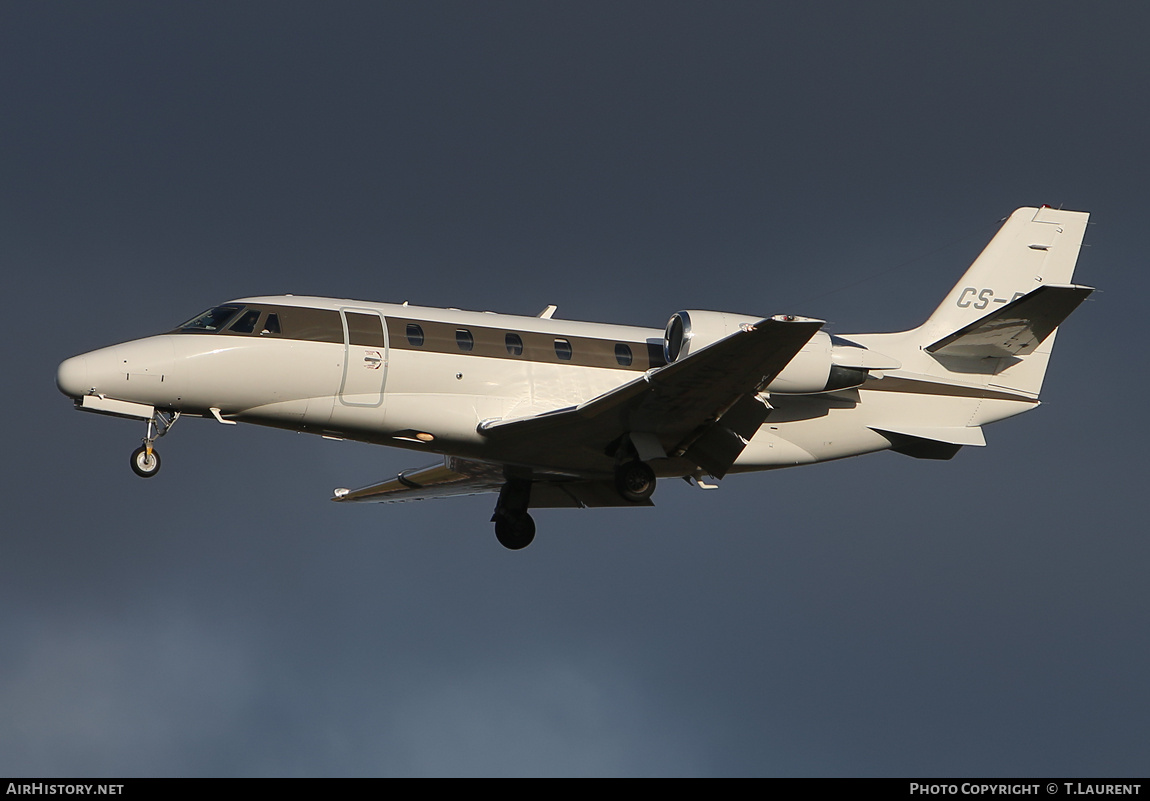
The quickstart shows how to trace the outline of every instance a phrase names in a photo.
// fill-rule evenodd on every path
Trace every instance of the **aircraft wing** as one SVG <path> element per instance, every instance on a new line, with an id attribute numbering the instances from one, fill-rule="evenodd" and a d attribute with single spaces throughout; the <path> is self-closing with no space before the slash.
<path id="1" fill-rule="evenodd" d="M 671 364 L 647 372 L 644 376 L 577 406 L 520 419 L 488 423 L 482 429 L 500 462 L 485 462 L 448 456 L 440 464 L 401 472 L 391 480 L 354 490 L 337 489 L 332 500 L 343 502 L 398 502 L 498 492 L 507 479 L 503 463 L 535 467 L 530 504 L 531 508 L 627 506 L 636 505 L 621 499 L 611 480 L 597 475 L 609 471 L 611 447 L 629 435 L 644 459 L 682 456 L 721 478 L 770 411 L 756 394 L 780 373 L 822 325 L 823 321 L 782 316 L 764 319 Z M 538 473 L 539 466 L 555 468 L 556 474 Z"/>
<path id="2" fill-rule="evenodd" d="M 423 468 L 400 471 L 395 479 L 353 490 L 337 489 L 332 500 L 339 502 L 367 502 L 394 503 L 498 492 L 506 480 L 503 467 L 499 465 L 446 456 L 442 462 Z M 533 481 L 530 508 L 578 508 L 616 506 L 653 505 L 651 501 L 635 504 L 622 500 L 611 481 L 577 480 L 557 477 Z"/>
<path id="3" fill-rule="evenodd" d="M 446 457 L 443 462 L 426 467 L 401 471 L 396 477 L 387 481 L 353 490 L 342 488 L 335 490 L 332 500 L 341 502 L 366 501 L 387 503 L 480 494 L 499 490 L 505 480 L 503 468 L 498 465 L 450 457 Z"/>
<path id="4" fill-rule="evenodd" d="M 776 377 L 821 327 L 824 321 L 779 315 L 756 322 L 681 359 L 577 406 L 526 418 L 490 422 L 481 427 L 495 451 L 520 464 L 567 466 L 601 471 L 606 452 L 628 434 L 642 459 L 683 456 L 721 478 L 770 411 L 755 395 Z"/>

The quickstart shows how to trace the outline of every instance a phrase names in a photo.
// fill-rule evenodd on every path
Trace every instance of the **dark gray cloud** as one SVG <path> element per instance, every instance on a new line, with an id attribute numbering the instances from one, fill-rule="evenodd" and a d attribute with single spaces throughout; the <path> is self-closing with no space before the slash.
<path id="1" fill-rule="evenodd" d="M 685 3 L 8 4 L 0 15 L 1 260 L 7 280 L 5 533 L 0 544 L 0 773 L 41 775 L 759 774 L 766 775 L 1144 775 L 1150 662 L 1140 477 L 1147 440 L 1141 410 L 1142 197 L 1147 137 L 1145 11 L 1064 4 L 937 8 L 910 3 L 705 6 Z M 219 300 L 256 293 L 307 293 L 530 313 L 557 302 L 560 316 L 659 326 L 680 307 L 825 316 L 837 332 L 899 329 L 919 323 L 1014 207 L 1044 202 L 1093 212 L 1078 279 L 1104 288 L 1062 330 L 1040 410 L 987 430 L 990 447 L 926 465 L 893 454 L 727 480 L 718 493 L 661 485 L 655 510 L 541 511 L 538 541 L 524 553 L 503 552 L 490 533 L 488 497 L 351 510 L 326 502 L 331 487 L 363 484 L 420 462 L 406 453 L 189 419 L 164 440 L 165 474 L 145 484 L 125 464 L 141 433 L 130 423 L 73 413 L 51 383 L 57 362 L 73 353 L 163 330 Z"/>

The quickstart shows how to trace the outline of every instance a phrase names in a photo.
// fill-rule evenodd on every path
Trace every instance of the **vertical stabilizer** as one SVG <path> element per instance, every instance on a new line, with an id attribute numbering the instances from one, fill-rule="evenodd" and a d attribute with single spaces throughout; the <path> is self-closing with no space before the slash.
<path id="1" fill-rule="evenodd" d="M 1040 287 L 1049 284 L 1070 285 L 1089 217 L 1088 213 L 1060 210 L 1046 207 L 1016 210 L 930 317 L 919 330 L 925 345 L 938 340 L 966 326 Z"/>
<path id="2" fill-rule="evenodd" d="M 1027 207 L 1015 210 L 923 325 L 909 331 L 854 337 L 855 341 L 900 360 L 903 374 L 934 377 L 944 383 L 995 388 L 1038 399 L 1059 324 L 1093 291 L 1071 283 L 1089 218 L 1086 212 Z"/>
<path id="3" fill-rule="evenodd" d="M 1088 213 L 1042 207 L 1016 209 L 927 321 L 913 332 L 917 345 L 937 362 L 931 373 L 940 368 L 954 379 L 1024 393 L 1038 398 L 1059 324 L 1092 290 L 1071 283 L 1089 217 Z"/>

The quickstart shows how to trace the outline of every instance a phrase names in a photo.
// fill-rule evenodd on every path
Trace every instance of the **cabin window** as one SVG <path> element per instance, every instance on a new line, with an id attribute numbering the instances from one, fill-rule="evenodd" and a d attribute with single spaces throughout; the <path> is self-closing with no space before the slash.
<path id="1" fill-rule="evenodd" d="M 570 342 L 565 339 L 556 339 L 554 342 L 555 353 L 560 360 L 568 361 L 572 359 L 572 347 Z"/>
<path id="2" fill-rule="evenodd" d="M 351 345 L 364 346 L 374 348 L 384 348 L 385 342 L 381 318 L 376 314 L 346 311 L 345 316 L 348 332 L 348 340 Z"/>
<path id="3" fill-rule="evenodd" d="M 633 361 L 633 355 L 631 349 L 627 344 L 620 343 L 615 345 L 615 358 L 618 364 L 624 367 L 628 367 L 632 365 Z"/>
<path id="4" fill-rule="evenodd" d="M 204 312 L 179 326 L 179 330 L 217 331 L 224 327 L 227 322 L 244 307 L 237 305 L 222 305 Z"/>
<path id="5" fill-rule="evenodd" d="M 310 342 L 337 342 L 344 345 L 344 325 L 335 309 L 311 309 L 299 307 L 283 310 L 284 322 L 291 331 L 291 338 L 304 340 Z"/>
<path id="6" fill-rule="evenodd" d="M 423 330 L 421 326 L 410 322 L 406 327 L 406 336 L 407 340 L 412 347 L 421 347 L 424 343 L 425 339 Z"/>
<path id="7" fill-rule="evenodd" d="M 334 310 L 299 307 L 278 307 L 292 339 L 307 341 L 326 342 L 344 344 L 344 331 L 340 313 Z"/>
<path id="8" fill-rule="evenodd" d="M 474 347 L 474 338 L 471 332 L 466 329 L 457 329 L 456 334 L 456 339 L 457 345 L 461 351 L 468 352 L 472 351 Z"/>
<path id="9" fill-rule="evenodd" d="M 254 332 L 261 313 L 259 309 L 249 309 L 238 318 L 236 322 L 229 327 L 230 332 L 249 334 Z"/>
<path id="10" fill-rule="evenodd" d="M 265 321 L 261 334 L 266 334 L 277 335 L 281 333 L 279 318 L 276 313 L 269 313 Z"/>
<path id="11" fill-rule="evenodd" d="M 505 337 L 505 344 L 508 354 L 515 356 L 523 355 L 524 347 L 522 339 L 517 333 L 507 333 Z"/>

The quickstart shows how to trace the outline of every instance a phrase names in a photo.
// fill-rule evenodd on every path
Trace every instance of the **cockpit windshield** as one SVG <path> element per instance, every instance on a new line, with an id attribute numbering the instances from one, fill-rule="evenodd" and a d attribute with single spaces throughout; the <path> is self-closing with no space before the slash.
<path id="1" fill-rule="evenodd" d="M 338 343 L 345 343 L 345 331 L 340 312 L 334 309 L 321 309 L 273 304 L 249 303 L 238 301 L 217 306 L 194 317 L 168 333 L 177 334 L 216 335 Z M 349 317 L 352 344 L 370 344 L 375 347 L 384 347 L 383 334 L 377 322 L 370 343 L 359 343 L 357 339 L 359 333 L 354 316 Z"/>
<path id="2" fill-rule="evenodd" d="M 179 326 L 177 330 L 190 330 L 217 331 L 222 329 L 243 307 L 239 305 L 222 305 L 204 312 Z"/>

